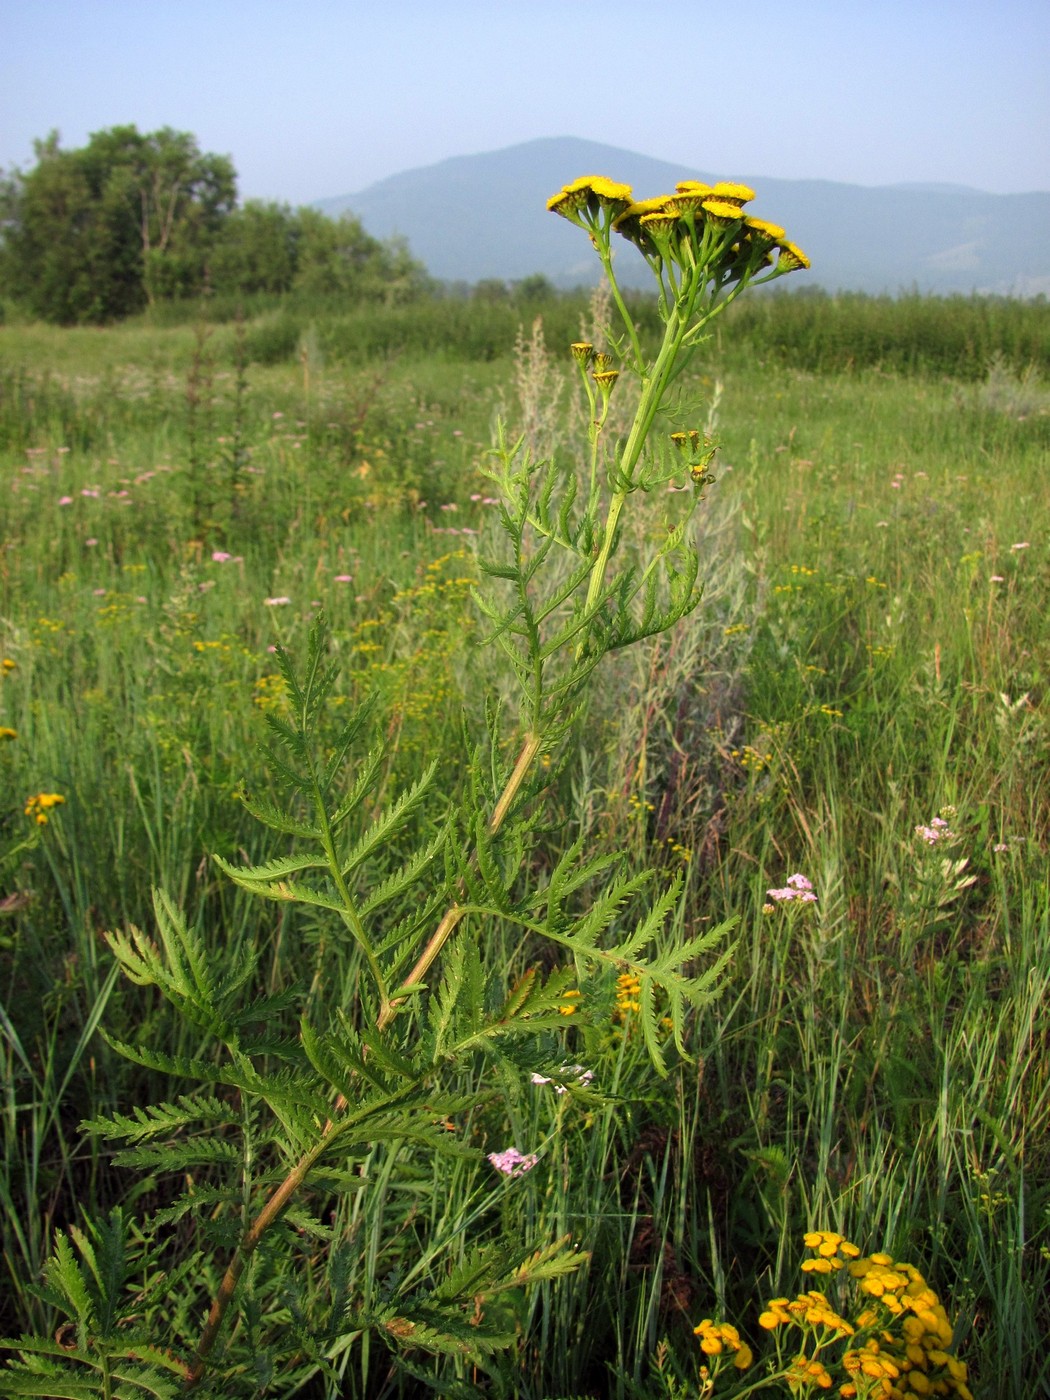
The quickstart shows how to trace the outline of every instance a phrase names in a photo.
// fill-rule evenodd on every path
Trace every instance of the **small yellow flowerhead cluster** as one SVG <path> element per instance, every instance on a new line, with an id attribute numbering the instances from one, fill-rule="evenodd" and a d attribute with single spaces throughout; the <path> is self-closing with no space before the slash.
<path id="1" fill-rule="evenodd" d="M 640 999 L 641 983 L 636 973 L 622 973 L 617 979 L 616 992 L 615 1020 L 624 1021 L 630 1013 L 638 1013 L 641 1009 Z"/>
<path id="2" fill-rule="evenodd" d="M 886 1252 L 861 1257 L 859 1248 L 834 1231 L 812 1231 L 805 1235 L 805 1245 L 815 1253 L 801 1264 L 803 1272 L 838 1276 L 837 1284 L 852 1284 L 856 1299 L 849 1321 L 825 1294 L 817 1291 L 771 1300 L 759 1318 L 760 1327 L 771 1332 L 788 1325 L 799 1328 L 812 1346 L 795 1357 L 786 1376 L 793 1393 L 830 1389 L 839 1378 L 837 1393 L 847 1400 L 907 1400 L 916 1395 L 958 1396 L 962 1400 L 972 1400 L 965 1364 L 949 1354 L 953 1327 L 937 1296 L 914 1265 L 897 1262 Z M 849 1341 L 840 1354 L 831 1344 Z"/>
<path id="3" fill-rule="evenodd" d="M 742 1341 L 736 1328 L 728 1324 L 714 1322 L 710 1319 L 705 1319 L 693 1330 L 699 1339 L 701 1349 L 708 1358 L 731 1354 L 734 1367 L 740 1370 L 746 1369 L 752 1364 L 753 1354 L 748 1344 Z"/>
<path id="4" fill-rule="evenodd" d="M 562 993 L 562 999 L 559 1008 L 560 1015 L 568 1017 L 575 1014 L 579 1008 L 578 1003 L 581 994 L 579 989 L 570 989 Z"/>
<path id="5" fill-rule="evenodd" d="M 0 741 L 14 741 L 17 737 L 17 732 L 14 728 L 7 726 L 0 726 Z"/>
<path id="6" fill-rule="evenodd" d="M 609 259 L 609 231 L 615 231 L 635 245 L 657 273 L 672 265 L 691 276 L 702 269 L 704 282 L 710 281 L 714 290 L 751 280 L 758 273 L 770 267 L 770 278 L 811 266 L 804 252 L 787 239 L 783 227 L 745 213 L 743 206 L 754 198 L 754 191 L 742 184 L 726 182 L 709 185 L 695 181 L 680 181 L 673 194 L 635 201 L 631 187 L 600 176 L 586 176 L 569 183 L 547 201 L 547 208 L 587 231 L 606 263 Z"/>
<path id="7" fill-rule="evenodd" d="M 787 239 L 783 227 L 745 213 L 743 206 L 754 198 L 754 191 L 745 185 L 725 182 L 710 186 L 690 180 L 677 184 L 675 193 L 631 204 L 613 220 L 613 229 L 638 247 L 644 256 L 691 266 L 707 261 L 714 262 L 717 281 L 738 281 L 742 276 L 773 265 L 773 253 L 777 254 L 777 272 L 809 268 L 809 259 Z"/>
<path id="8" fill-rule="evenodd" d="M 838 1233 L 825 1231 L 813 1231 L 805 1234 L 804 1243 L 808 1249 L 816 1250 L 816 1258 L 803 1260 L 801 1270 L 807 1273 L 830 1273 L 843 1269 L 846 1260 L 858 1258 L 861 1250 Z"/>
<path id="9" fill-rule="evenodd" d="M 260 676 L 255 683 L 253 699 L 257 706 L 267 712 L 286 712 L 290 706 L 290 698 L 286 682 L 283 676 L 278 673 L 271 673 Z"/>
<path id="10" fill-rule="evenodd" d="M 614 217 L 631 204 L 632 192 L 630 185 L 621 184 L 601 176 L 587 176 L 576 179 L 547 201 L 548 210 L 559 214 L 582 227 L 590 228 L 604 213 Z"/>
<path id="11" fill-rule="evenodd" d="M 47 813 L 55 807 L 64 804 L 66 798 L 56 793 L 50 793 L 40 792 L 27 798 L 24 810 L 25 815 L 33 819 L 37 825 L 46 825 L 49 819 Z"/>
<path id="12" fill-rule="evenodd" d="M 717 443 L 710 437 L 692 428 L 689 432 L 679 431 L 671 433 L 671 441 L 685 459 L 694 483 L 702 487 L 714 483 L 715 478 L 709 474 L 709 468 L 717 451 Z"/>

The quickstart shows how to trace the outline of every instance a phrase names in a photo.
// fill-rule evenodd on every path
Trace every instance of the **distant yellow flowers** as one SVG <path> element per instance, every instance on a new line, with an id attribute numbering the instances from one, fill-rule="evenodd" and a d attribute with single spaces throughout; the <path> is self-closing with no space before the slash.
<path id="1" fill-rule="evenodd" d="M 41 792 L 27 798 L 24 810 L 26 816 L 31 818 L 39 825 L 46 825 L 49 819 L 47 813 L 52 809 L 65 803 L 65 799 L 61 794 Z"/>
<path id="2" fill-rule="evenodd" d="M 617 1020 L 624 1020 L 629 1013 L 639 1013 L 641 1009 L 640 995 L 641 991 L 641 983 L 639 978 L 635 973 L 622 973 L 617 979 L 616 988 L 616 1005 L 615 1012 Z"/>
<path id="3" fill-rule="evenodd" d="M 579 1008 L 578 1003 L 581 994 L 579 989 L 570 989 L 562 993 L 562 999 L 559 1009 L 560 1014 L 567 1017 L 575 1014 Z"/>

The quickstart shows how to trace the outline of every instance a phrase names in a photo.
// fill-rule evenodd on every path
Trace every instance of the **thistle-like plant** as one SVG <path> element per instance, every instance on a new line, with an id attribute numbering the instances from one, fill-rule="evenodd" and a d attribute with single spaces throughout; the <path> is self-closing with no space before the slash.
<path id="1" fill-rule="evenodd" d="M 689 526 L 708 486 L 715 446 L 669 396 L 708 322 L 746 286 L 806 264 L 780 230 L 744 214 L 745 187 L 681 185 L 675 195 L 635 204 L 627 187 L 590 177 L 567 186 L 550 205 L 591 234 L 623 323 L 609 347 L 571 346 L 589 411 L 587 458 L 538 461 L 500 430 L 487 470 L 502 499 L 499 527 L 478 563 L 487 581 L 475 597 L 518 685 L 516 707 L 489 707 L 487 733 L 469 749 L 462 788 L 453 798 L 436 790 L 434 765 L 404 791 L 390 792 L 390 758 L 369 704 L 331 706 L 339 675 L 323 620 L 311 627 L 301 663 L 276 649 L 289 707 L 269 714 L 268 765 L 286 801 L 244 795 L 249 813 L 289 843 L 289 853 L 257 865 L 217 862 L 228 877 L 258 898 L 317 911 L 329 939 L 357 957 L 361 972 L 352 1004 L 341 1005 L 320 974 L 308 987 L 261 991 L 257 951 L 219 957 L 164 891 L 154 893 L 155 932 L 115 932 L 108 941 L 127 978 L 165 997 L 200 1047 L 191 1056 L 110 1040 L 123 1056 L 180 1082 L 170 1101 L 94 1119 L 83 1127 L 122 1143 L 114 1160 L 144 1173 L 180 1173 L 185 1188 L 150 1219 L 131 1226 L 123 1212 L 58 1237 L 46 1296 L 71 1319 L 55 1340 L 22 1338 L 3 1378 L 7 1395 L 251 1394 L 268 1384 L 287 1394 L 317 1375 L 334 1395 L 349 1348 L 377 1337 L 404 1358 L 432 1352 L 474 1361 L 514 1340 L 513 1314 L 499 1300 L 580 1267 L 587 1239 L 480 1243 L 412 1235 L 382 1278 L 371 1265 L 383 1242 L 354 1232 L 332 1239 L 331 1206 L 341 1198 L 367 1199 L 377 1143 L 395 1155 L 477 1156 L 462 1123 L 478 1105 L 478 1082 L 565 1072 L 564 1030 L 591 991 L 628 979 L 654 1070 L 665 1073 L 668 1037 L 684 1055 L 687 1012 L 717 993 L 730 924 L 674 938 L 668 930 L 684 926 L 681 882 L 627 870 L 617 853 L 588 853 L 582 838 L 547 860 L 542 878 L 532 858 L 549 778 L 543 764 L 576 724 L 598 667 L 609 653 L 669 630 L 700 603 L 700 563 Z M 657 278 L 664 335 L 655 357 L 647 357 L 614 275 L 612 232 L 637 245 Z M 484 951 L 494 927 L 517 929 L 529 969 L 514 981 Z M 669 511 L 660 535 L 627 529 L 630 499 L 660 487 Z M 625 434 L 609 430 L 609 403 L 623 374 L 638 378 L 638 407 Z M 196 1337 L 191 1322 L 207 1289 L 211 1305 Z"/>

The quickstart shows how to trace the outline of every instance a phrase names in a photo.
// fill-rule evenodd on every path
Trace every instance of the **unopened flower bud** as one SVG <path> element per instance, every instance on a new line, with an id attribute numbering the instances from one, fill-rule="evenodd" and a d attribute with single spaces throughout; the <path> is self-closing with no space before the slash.
<path id="1" fill-rule="evenodd" d="M 594 352 L 593 344 L 586 342 L 577 342 L 572 344 L 570 348 L 572 356 L 576 363 L 584 367 L 587 366 Z"/>

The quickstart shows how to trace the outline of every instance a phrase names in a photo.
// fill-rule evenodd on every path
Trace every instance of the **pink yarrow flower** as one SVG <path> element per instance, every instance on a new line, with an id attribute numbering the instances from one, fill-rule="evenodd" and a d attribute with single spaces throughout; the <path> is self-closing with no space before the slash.
<path id="1" fill-rule="evenodd" d="M 812 884 L 805 875 L 797 873 L 789 877 L 785 887 L 766 890 L 768 897 L 775 902 L 816 902 L 818 897 L 814 891 Z"/>
<path id="2" fill-rule="evenodd" d="M 269 597 L 264 600 L 264 604 L 269 607 L 283 606 L 291 603 L 290 597 L 286 596 L 277 596 L 275 597 Z"/>
<path id="3" fill-rule="evenodd" d="M 531 1170 L 538 1162 L 538 1154 L 522 1154 L 517 1148 L 512 1146 L 501 1152 L 488 1153 L 488 1159 L 494 1168 L 500 1173 L 510 1177 L 516 1177 L 524 1174 Z"/>
<path id="4" fill-rule="evenodd" d="M 932 819 L 929 825 L 918 824 L 915 828 L 915 833 L 923 839 L 928 845 L 932 846 L 942 841 L 950 841 L 955 839 L 955 833 L 951 831 L 946 820 L 938 816 Z"/>

